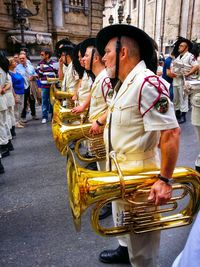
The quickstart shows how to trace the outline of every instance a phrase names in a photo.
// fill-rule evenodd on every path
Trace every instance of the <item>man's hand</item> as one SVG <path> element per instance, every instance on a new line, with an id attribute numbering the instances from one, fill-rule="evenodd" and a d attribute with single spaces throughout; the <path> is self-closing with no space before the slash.
<path id="1" fill-rule="evenodd" d="M 89 131 L 90 135 L 91 134 L 97 135 L 103 132 L 103 128 L 96 123 L 96 122 L 95 120 L 92 124 L 92 126 Z"/>
<path id="2" fill-rule="evenodd" d="M 148 199 L 149 202 L 154 202 L 156 206 L 157 205 L 162 205 L 169 201 L 171 199 L 172 195 L 172 186 L 170 185 L 168 185 L 164 182 L 160 180 L 158 180 L 152 185 L 150 193 Z"/>
<path id="3" fill-rule="evenodd" d="M 72 100 L 74 101 L 78 99 L 78 97 L 76 93 L 72 96 Z"/>
<path id="4" fill-rule="evenodd" d="M 75 107 L 70 111 L 73 113 L 80 113 L 84 111 L 84 107 L 80 105 L 80 106 Z"/>

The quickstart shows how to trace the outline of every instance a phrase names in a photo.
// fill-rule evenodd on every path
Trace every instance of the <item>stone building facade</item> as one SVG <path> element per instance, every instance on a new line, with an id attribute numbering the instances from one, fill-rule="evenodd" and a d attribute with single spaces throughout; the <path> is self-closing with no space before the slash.
<path id="1" fill-rule="evenodd" d="M 130 23 L 130 21 L 126 17 L 131 18 L 131 24 L 140 28 L 147 32 L 157 43 L 159 47 L 159 51 L 161 51 L 166 54 L 170 52 L 172 45 L 176 39 L 177 36 L 182 36 L 200 43 L 200 0 L 129 0 L 105 0 L 105 4 L 103 24 L 104 26 L 109 25 L 109 18 L 111 23 L 119 23 L 118 14 L 120 14 L 119 10 L 123 10 L 123 14 L 119 18 L 122 19 L 122 23 Z"/>
<path id="2" fill-rule="evenodd" d="M 41 47 L 51 47 L 52 50 L 57 41 L 63 38 L 68 38 L 73 42 L 77 43 L 88 37 L 95 36 L 98 31 L 102 28 L 102 14 L 104 6 L 104 0 L 42 0 L 39 6 L 39 11 L 38 15 L 26 18 L 24 37 L 25 42 L 31 56 L 37 55 Z M 6 0 L 0 0 L 0 49 L 6 50 L 10 54 L 20 51 L 21 39 L 21 32 L 19 23 L 14 20 L 11 10 L 11 5 L 10 8 L 10 15 L 4 3 Z M 24 0 L 22 3 L 22 7 L 29 10 L 34 14 L 35 12 L 35 7 L 33 4 L 34 0 Z M 17 2 L 16 0 L 6 2 Z"/>

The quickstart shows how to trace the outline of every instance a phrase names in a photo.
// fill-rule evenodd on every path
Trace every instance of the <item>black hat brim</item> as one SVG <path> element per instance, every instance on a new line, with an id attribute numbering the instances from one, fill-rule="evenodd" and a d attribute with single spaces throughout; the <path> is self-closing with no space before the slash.
<path id="1" fill-rule="evenodd" d="M 193 47 L 193 45 L 191 41 L 190 40 L 180 36 L 179 35 L 176 41 L 173 45 L 174 46 L 173 51 L 173 52 L 176 58 L 179 54 L 178 49 L 179 51 L 179 45 L 184 42 L 187 43 L 188 47 L 188 50 L 191 51 Z"/>
<path id="2" fill-rule="evenodd" d="M 88 38 L 84 40 L 80 45 L 80 52 L 82 57 L 84 57 L 87 47 L 91 47 L 89 46 L 95 47 L 96 45 L 96 39 L 94 38 Z"/>
<path id="3" fill-rule="evenodd" d="M 152 38 L 142 30 L 138 28 L 131 25 L 121 24 L 116 24 L 114 25 L 108 26 L 99 31 L 96 38 L 96 47 L 100 55 L 102 56 L 104 55 L 104 51 L 107 44 L 112 38 L 126 36 L 131 38 L 135 40 L 138 44 L 140 50 L 140 54 L 141 60 L 144 60 L 148 68 L 149 68 L 154 71 L 155 67 L 156 66 L 151 66 L 157 64 L 157 63 L 152 61 L 152 58 L 156 57 L 155 56 L 155 50 Z"/>

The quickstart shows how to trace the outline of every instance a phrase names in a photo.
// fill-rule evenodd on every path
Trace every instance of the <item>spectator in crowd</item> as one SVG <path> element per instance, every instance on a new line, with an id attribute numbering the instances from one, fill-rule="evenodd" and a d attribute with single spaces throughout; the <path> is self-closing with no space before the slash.
<path id="1" fill-rule="evenodd" d="M 41 83 L 42 95 L 42 124 L 43 124 L 47 123 L 48 119 L 48 114 L 51 113 L 52 113 L 52 108 L 50 102 L 50 92 L 51 82 L 50 84 L 47 80 L 47 78 L 53 78 L 57 76 L 57 70 L 55 66 L 56 61 L 52 60 L 51 58 L 52 54 L 50 50 L 48 49 L 42 49 L 40 55 L 42 59 L 39 63 L 36 70 L 37 73 Z"/>
<path id="2" fill-rule="evenodd" d="M 20 65 L 19 63 L 16 67 L 16 71 L 21 74 L 24 79 L 24 85 L 25 89 L 24 98 L 24 104 L 21 116 L 21 120 L 24 124 L 25 123 L 27 122 L 26 118 L 27 112 L 28 103 L 29 101 L 31 113 L 33 121 L 34 120 L 38 120 L 37 116 L 36 115 L 35 104 L 35 100 L 32 94 L 31 95 L 30 85 L 30 81 L 34 79 L 37 75 L 33 66 L 30 62 L 28 63 L 26 56 L 23 52 L 19 55 Z"/>
<path id="3" fill-rule="evenodd" d="M 173 79 L 175 76 L 173 72 L 172 74 L 171 68 L 171 64 L 174 58 L 174 51 L 171 52 L 171 53 L 166 59 L 164 63 L 162 77 L 163 78 L 170 84 L 170 99 L 173 100 Z"/>
<path id="4" fill-rule="evenodd" d="M 12 83 L 14 91 L 15 101 L 15 111 L 16 127 L 19 128 L 24 128 L 24 125 L 21 120 L 21 115 L 23 107 L 24 100 L 24 96 L 25 86 L 24 79 L 21 74 L 16 71 L 16 68 L 17 64 L 14 58 L 14 57 L 9 59 L 9 73 L 12 79 Z"/>
<path id="5" fill-rule="evenodd" d="M 15 62 L 18 64 L 20 63 L 19 60 L 19 54 L 17 53 L 16 52 L 13 56 Z"/>
<path id="6" fill-rule="evenodd" d="M 163 70 L 164 62 L 162 58 L 160 57 L 158 61 L 157 74 L 158 76 L 162 76 L 163 72 Z"/>

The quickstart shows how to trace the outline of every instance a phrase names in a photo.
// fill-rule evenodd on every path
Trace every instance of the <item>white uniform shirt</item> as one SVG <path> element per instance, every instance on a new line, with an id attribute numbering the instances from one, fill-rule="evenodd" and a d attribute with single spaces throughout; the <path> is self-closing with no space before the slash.
<path id="1" fill-rule="evenodd" d="M 140 161 L 154 157 L 157 153 L 157 147 L 159 142 L 160 132 L 162 130 L 170 129 L 178 127 L 178 124 L 175 115 L 173 105 L 169 98 L 163 94 L 161 95 L 168 103 L 168 110 L 164 113 L 160 113 L 152 104 L 158 96 L 158 90 L 153 86 L 148 83 L 145 83 L 142 90 L 141 89 L 144 80 L 147 76 L 154 75 L 154 73 L 147 69 L 144 61 L 141 61 L 127 76 L 119 90 L 117 95 L 113 97 L 109 110 L 110 111 L 107 117 L 107 122 L 104 133 L 105 142 L 108 150 L 108 126 L 110 119 L 111 112 L 112 110 L 111 133 L 111 138 L 112 148 L 123 161 L 125 162 L 129 160 L 134 161 Z M 161 78 L 160 79 L 165 85 L 170 86 L 167 82 Z M 152 106 L 152 108 L 147 112 L 148 108 Z M 125 168 L 126 164 L 120 166 Z M 141 92 L 141 101 L 139 100 Z M 161 88 L 164 88 L 163 84 Z M 145 116 L 141 115 L 145 113 Z M 156 167 L 156 162 L 154 164 Z"/>
<path id="2" fill-rule="evenodd" d="M 200 93 L 195 93 L 197 94 L 192 95 L 191 99 L 192 109 L 191 121 L 192 125 L 196 126 L 200 126 Z"/>
<path id="3" fill-rule="evenodd" d="M 63 66 L 64 80 L 63 78 L 62 85 L 62 91 L 68 92 L 70 93 L 74 93 L 75 87 L 77 84 L 79 80 L 78 74 L 76 72 L 73 67 L 72 61 L 67 67 L 64 64 Z"/>
<path id="4" fill-rule="evenodd" d="M 173 62 L 172 66 L 172 71 L 179 74 L 178 76 L 173 79 L 173 85 L 176 86 L 183 85 L 184 82 L 183 77 L 184 72 L 187 70 L 189 71 L 191 68 L 192 67 L 198 65 L 198 63 L 194 56 L 194 55 L 189 52 L 186 52 L 183 56 L 179 55 Z M 175 67 L 176 65 L 177 63 L 177 68 Z"/>
<path id="5" fill-rule="evenodd" d="M 6 86 L 5 85 L 9 83 L 10 81 L 9 77 L 9 73 L 5 74 L 7 73 L 5 72 L 4 71 L 0 66 L 0 85 L 2 88 Z M 0 94 L 0 111 L 7 110 L 7 103 L 5 93 L 4 95 Z"/>
<path id="6" fill-rule="evenodd" d="M 8 76 L 8 81 L 11 85 L 10 89 L 5 92 L 6 101 L 7 105 L 7 107 L 14 107 L 15 105 L 15 101 L 14 97 L 13 92 L 12 80 L 10 74 Z"/>
<path id="7" fill-rule="evenodd" d="M 91 88 L 92 84 L 92 80 L 90 76 L 89 77 L 86 71 L 85 71 L 81 80 L 81 84 L 78 90 L 78 97 L 79 105 L 82 105 L 83 103 L 87 98 L 90 93 Z"/>
<path id="8" fill-rule="evenodd" d="M 97 75 L 92 86 L 91 91 L 91 98 L 89 112 L 89 121 L 91 121 L 95 120 L 99 117 L 107 110 L 109 103 L 109 92 L 113 91 L 112 90 L 112 86 L 109 79 L 106 69 L 104 69 Z"/>

